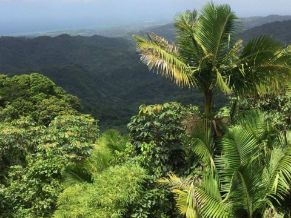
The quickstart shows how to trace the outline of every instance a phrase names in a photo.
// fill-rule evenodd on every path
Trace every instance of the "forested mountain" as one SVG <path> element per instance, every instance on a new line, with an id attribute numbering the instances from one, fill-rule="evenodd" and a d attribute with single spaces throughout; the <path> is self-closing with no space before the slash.
<path id="1" fill-rule="evenodd" d="M 0 71 L 9 74 L 17 74 L 35 72 L 40 72 L 50 78 L 67 91 L 79 97 L 82 101 L 83 108 L 85 112 L 96 115 L 104 125 L 114 126 L 127 123 L 131 115 L 137 110 L 139 105 L 145 103 L 156 103 L 164 101 L 175 100 L 186 102 L 200 102 L 202 96 L 193 94 L 179 88 L 156 75 L 148 72 L 147 68 L 140 62 L 135 50 L 135 45 L 130 41 L 120 38 L 107 38 L 99 36 L 85 37 L 78 36 L 74 37 L 67 35 L 62 35 L 57 37 L 39 37 L 31 39 L 23 38 L 2 37 L 0 40 Z"/>
<path id="2" fill-rule="evenodd" d="M 284 16 L 278 15 L 270 15 L 268 16 L 263 17 L 261 16 L 257 16 L 242 18 L 241 20 L 243 24 L 244 28 L 245 29 L 249 29 L 260 26 L 266 24 L 272 23 L 274 22 L 278 22 L 282 21 L 291 20 L 291 16 L 289 15 Z"/>
<path id="3" fill-rule="evenodd" d="M 16 119 L 20 119 L 23 117 L 29 117 L 31 121 L 41 125 L 48 125 L 57 115 L 77 115 L 80 108 L 80 104 L 79 99 L 65 92 L 62 88 L 58 87 L 50 80 L 46 77 L 40 74 L 32 73 L 34 74 L 17 75 L 13 77 L 9 77 L 5 75 L 0 74 L 0 122 L 10 122 Z"/>
<path id="4" fill-rule="evenodd" d="M 79 36 L 60 35 L 56 37 L 19 38 L 7 37 L 0 38 L 0 72 L 10 74 L 19 74 L 24 73 L 39 72 L 47 76 L 67 91 L 77 96 L 81 99 L 84 112 L 91 113 L 100 119 L 104 126 L 119 126 L 124 124 L 128 121 L 130 116 L 135 112 L 140 104 L 148 104 L 159 103 L 174 100 L 186 103 L 201 103 L 201 95 L 196 93 L 179 88 L 169 82 L 162 79 L 161 77 L 149 72 L 147 68 L 140 62 L 133 42 L 129 40 L 121 38 L 110 38 L 99 36 L 93 36 L 89 37 Z M 291 21 L 285 21 L 266 24 L 249 30 L 240 35 L 246 40 L 261 33 L 269 34 L 286 43 L 290 43 L 291 35 Z M 151 31 L 169 38 L 173 38 L 174 26 L 171 24 L 156 28 L 151 29 Z"/>
<path id="5" fill-rule="evenodd" d="M 246 30 L 251 32 L 255 32 L 254 31 L 259 33 L 260 29 L 259 26 L 266 25 L 268 30 L 269 30 L 269 25 L 274 25 L 271 23 L 275 23 L 275 27 L 277 22 L 278 23 L 282 21 L 286 21 L 291 20 L 291 16 L 270 15 L 269 16 L 263 17 L 258 16 L 254 17 L 250 17 L 240 18 L 239 25 L 242 33 Z M 147 28 L 142 30 L 141 33 L 145 34 L 143 33 L 153 32 L 159 35 L 163 36 L 172 41 L 174 40 L 175 36 L 175 28 L 173 23 L 168 23 L 170 24 L 163 25 Z M 279 28 L 276 32 L 279 33 L 283 30 Z M 257 27 L 259 28 L 258 32 L 256 26 Z M 254 30 L 248 30 L 251 29 L 254 28 Z M 282 31 L 286 32 L 286 29 Z M 247 34 L 243 35 L 247 37 Z"/>
<path id="6" fill-rule="evenodd" d="M 248 40 L 254 37 L 256 37 L 263 34 L 264 35 L 269 35 L 273 38 L 287 44 L 290 44 L 291 42 L 291 20 L 289 20 L 285 21 L 276 22 L 265 24 L 261 26 L 255 27 L 251 29 L 247 30 L 240 35 L 245 39 Z"/>

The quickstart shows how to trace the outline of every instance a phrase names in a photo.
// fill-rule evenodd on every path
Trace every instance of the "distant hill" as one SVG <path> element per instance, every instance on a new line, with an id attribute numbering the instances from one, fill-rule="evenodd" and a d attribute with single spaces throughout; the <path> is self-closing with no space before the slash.
<path id="1" fill-rule="evenodd" d="M 164 37 L 169 40 L 173 41 L 175 38 L 175 27 L 173 23 L 169 23 L 169 24 L 157 26 L 145 29 L 139 32 L 139 34 L 155 33 L 156 34 Z"/>
<path id="2" fill-rule="evenodd" d="M 268 35 L 275 39 L 280 41 L 286 44 L 291 44 L 291 20 L 286 21 L 276 22 L 275 22 L 262 25 L 262 26 L 255 27 L 248 30 L 247 30 L 241 34 L 241 37 L 245 39 L 246 40 L 248 40 L 254 37 L 256 37 L 263 34 L 266 35 Z"/>
<path id="3" fill-rule="evenodd" d="M 39 72 L 47 76 L 69 92 L 77 96 L 82 100 L 83 110 L 96 116 L 100 119 L 103 126 L 110 127 L 120 126 L 126 124 L 131 116 L 136 112 L 140 104 L 149 104 L 158 103 L 175 100 L 184 103 L 189 103 L 198 104 L 202 102 L 202 95 L 196 91 L 184 90 L 177 87 L 170 82 L 153 73 L 148 72 L 148 70 L 140 61 L 133 42 L 125 38 L 111 38 L 99 36 L 93 36 L 89 37 L 79 36 L 60 35 L 56 37 L 49 37 L 45 36 L 34 38 L 24 38 L 0 37 L 0 73 L 15 74 L 35 72 Z M 291 21 L 283 21 L 265 24 L 261 26 L 250 29 L 241 34 L 241 37 L 247 40 L 260 34 L 268 34 L 277 39 L 290 44 L 291 34 Z M 152 28 L 151 30 L 156 33 L 168 37 L 173 37 L 174 28 L 172 24 Z M 220 105 L 224 103 L 221 97 Z"/>
<path id="4" fill-rule="evenodd" d="M 99 35 L 107 37 L 116 37 L 131 38 L 131 34 L 138 33 L 155 32 L 168 38 L 172 39 L 174 35 L 174 28 L 173 24 L 167 24 L 168 21 L 156 21 L 140 23 L 125 26 L 121 26 L 106 28 L 76 29 L 55 31 L 51 32 L 29 33 L 22 34 L 22 36 L 34 37 L 45 36 L 49 36 L 53 37 L 64 34 L 68 34 L 72 36 L 88 36 Z M 261 17 L 259 16 L 240 18 L 244 30 L 248 29 L 268 23 L 279 21 L 291 20 L 291 16 L 285 15 L 287 16 L 279 15 L 268 15 L 270 16 Z"/>
<path id="5" fill-rule="evenodd" d="M 40 72 L 47 76 L 68 91 L 73 94 L 81 98 L 85 112 L 92 113 L 100 119 L 102 125 L 113 127 L 126 124 L 131 116 L 137 111 L 140 104 L 151 104 L 174 100 L 189 103 L 198 103 L 202 101 L 202 96 L 189 91 L 178 88 L 170 82 L 152 73 L 141 63 L 135 50 L 135 46 L 131 41 L 120 38 L 108 38 L 100 36 L 84 37 L 78 36 L 74 37 L 67 35 L 63 35 L 56 37 L 19 38 L 7 37 L 0 38 L 0 73 L 15 74 L 34 72 Z"/>
<path id="6" fill-rule="evenodd" d="M 12 35 L 12 36 L 17 37 L 23 36 L 28 37 L 32 37 L 49 36 L 54 37 L 60 35 L 67 34 L 73 36 L 91 36 L 98 35 L 108 37 L 121 37 L 126 38 L 131 37 L 131 34 L 134 33 L 138 32 L 144 29 L 147 29 L 152 27 L 164 25 L 168 23 L 170 21 L 161 20 L 159 21 L 152 21 L 137 23 L 129 25 L 125 25 L 117 26 L 102 28 L 94 28 L 74 29 L 60 30 L 45 32 L 37 32 L 25 33 L 16 35 Z"/>
<path id="7" fill-rule="evenodd" d="M 264 17 L 253 17 L 241 18 L 240 20 L 241 32 L 243 32 L 250 29 L 261 26 L 261 25 L 275 23 L 273 22 L 286 21 L 291 20 L 291 16 L 271 15 Z M 152 32 L 165 37 L 170 40 L 174 40 L 175 36 L 175 31 L 174 24 L 170 23 L 165 25 L 156 26 L 144 29 L 145 30 L 140 31 L 141 34 L 145 34 L 151 32 Z M 289 29 L 285 30 L 280 29 L 276 32 L 280 34 L 282 32 L 291 31 L 290 26 Z M 267 26 L 266 29 L 269 29 L 269 26 Z M 243 37 L 247 36 L 244 33 Z M 257 30 L 253 30 L 251 31 L 255 31 Z"/>
<path id="8" fill-rule="evenodd" d="M 291 15 L 284 15 L 286 16 L 278 15 L 271 15 L 263 17 L 258 16 L 254 17 L 249 17 L 243 18 L 241 19 L 244 27 L 245 29 L 249 29 L 266 24 L 275 22 L 282 21 L 291 20 Z"/>

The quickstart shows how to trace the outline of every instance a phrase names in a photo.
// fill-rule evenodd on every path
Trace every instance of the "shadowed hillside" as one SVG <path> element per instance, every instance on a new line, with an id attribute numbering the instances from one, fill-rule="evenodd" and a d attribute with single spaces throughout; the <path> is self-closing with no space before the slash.
<path id="1" fill-rule="evenodd" d="M 144 103 L 146 104 L 177 100 L 183 102 L 191 102 L 196 103 L 201 102 L 201 96 L 196 94 L 194 98 L 192 92 L 186 90 L 182 90 L 159 76 L 149 72 L 147 68 L 140 62 L 135 50 L 135 45 L 130 41 L 120 38 L 107 38 L 99 36 L 85 37 L 78 36 L 74 37 L 67 35 L 62 35 L 57 37 L 40 37 L 31 39 L 25 38 L 20 38 L 4 37 L 0 38 L 0 72 L 11 74 L 16 74 L 34 72 L 40 72 L 49 77 L 59 85 L 69 92 L 77 96 L 82 100 L 83 110 L 96 116 L 100 119 L 105 126 L 119 126 L 128 122 L 129 118 L 137 111 L 139 105 Z"/>
<path id="2" fill-rule="evenodd" d="M 291 16 L 289 15 L 281 16 L 283 15 L 270 15 L 268 16 L 260 17 L 262 16 L 257 16 L 242 18 L 242 23 L 243 21 L 244 27 L 245 29 L 249 29 L 260 26 L 266 24 L 270 23 L 283 21 L 290 20 L 291 20 Z"/>
<path id="3" fill-rule="evenodd" d="M 287 21 L 275 22 L 262 25 L 262 26 L 255 27 L 251 29 L 247 30 L 243 33 L 240 35 L 246 40 L 248 40 L 254 37 L 256 37 L 263 34 L 266 35 L 268 35 L 275 39 L 287 44 L 290 44 L 291 42 L 291 20 L 289 20 Z"/>

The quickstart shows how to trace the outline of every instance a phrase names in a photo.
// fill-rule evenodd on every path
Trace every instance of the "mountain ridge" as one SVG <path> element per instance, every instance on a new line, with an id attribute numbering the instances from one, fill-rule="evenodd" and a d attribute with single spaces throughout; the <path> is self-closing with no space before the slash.
<path id="1" fill-rule="evenodd" d="M 136 112 L 140 104 L 159 103 L 163 101 L 177 100 L 181 96 L 183 102 L 195 102 L 192 92 L 178 88 L 170 82 L 150 72 L 140 61 L 135 49 L 135 45 L 131 41 L 121 38 L 109 38 L 101 36 L 95 36 L 89 37 L 63 35 L 55 37 L 49 37 L 45 36 L 34 38 L 26 38 L 0 37 L 0 72 L 11 75 L 35 72 L 41 73 L 53 80 L 58 85 L 62 87 L 67 91 L 77 96 L 81 99 L 84 106 L 84 112 L 91 113 L 98 117 L 104 125 L 117 126 L 128 122 L 131 115 Z M 197 103 L 201 100 L 198 96 Z"/>
<path id="2" fill-rule="evenodd" d="M 284 21 L 278 21 L 266 24 L 256 27 L 249 29 L 245 31 L 240 36 L 246 40 L 248 40 L 254 37 L 256 37 L 260 35 L 268 35 L 275 39 L 276 40 L 280 41 L 286 44 L 290 44 L 291 42 L 291 20 L 288 20 Z"/>
<path id="3" fill-rule="evenodd" d="M 132 34 L 140 32 L 147 32 L 151 29 L 157 29 L 167 25 L 171 25 L 173 24 L 166 21 L 154 21 L 156 22 L 142 23 L 132 25 L 118 26 L 107 28 L 102 28 L 100 29 L 96 28 L 75 29 L 50 31 L 46 32 L 26 33 L 15 35 L 18 36 L 32 37 L 47 36 L 55 36 L 64 34 L 68 34 L 74 36 L 89 36 L 98 35 L 108 37 L 122 37 L 129 38 Z M 258 16 L 244 17 L 240 18 L 240 20 L 244 26 L 244 30 L 248 29 L 268 23 L 279 21 L 291 20 L 291 15 L 270 15 L 266 16 Z"/>
<path id="4" fill-rule="evenodd" d="M 118 127 L 128 122 L 130 117 L 137 112 L 139 105 L 160 103 L 168 101 L 178 101 L 184 103 L 189 103 L 198 104 L 202 102 L 202 94 L 196 91 L 183 89 L 179 88 L 167 80 L 153 73 L 148 71 L 147 67 L 141 63 L 133 41 L 122 37 L 116 38 L 112 38 L 94 35 L 89 37 L 81 36 L 71 36 L 67 34 L 56 36 L 55 37 L 43 36 L 34 38 L 20 37 L 0 37 L 0 72 L 12 75 L 25 73 L 38 72 L 47 76 L 64 89 L 80 98 L 84 107 L 83 111 L 94 115 L 101 120 L 102 124 L 107 127 Z M 291 40 L 291 28 L 286 28 L 284 24 L 291 24 L 291 20 L 272 23 L 250 29 L 240 35 L 248 41 L 247 37 L 252 37 L 259 33 L 264 32 L 260 29 L 265 29 L 274 34 L 273 28 L 278 29 L 275 38 L 280 40 L 280 36 L 284 43 L 291 43 L 283 39 Z M 160 33 L 168 34 L 165 29 L 159 29 Z M 220 103 L 223 104 L 224 99 L 220 97 Z M 275 28 L 279 26 L 283 25 L 281 28 Z"/>

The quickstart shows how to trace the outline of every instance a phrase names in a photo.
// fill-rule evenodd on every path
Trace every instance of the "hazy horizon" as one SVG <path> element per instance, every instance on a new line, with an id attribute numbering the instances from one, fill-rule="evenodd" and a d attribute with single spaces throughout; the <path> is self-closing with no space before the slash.
<path id="1" fill-rule="evenodd" d="M 142 23 L 147 23 L 170 22 L 175 15 L 187 9 L 199 9 L 209 1 L 196 0 L 125 0 L 116 2 L 116 0 L 0 0 L 0 35 L 7 35 L 37 32 L 56 31 L 60 30 L 73 29 L 107 28 L 115 26 L 136 25 Z M 275 15 L 291 15 L 291 0 L 278 0 L 275 2 L 271 0 L 253 0 L 251 3 L 243 0 L 216 0 L 215 3 L 225 3 L 229 4 L 238 16 L 242 17 Z"/>

